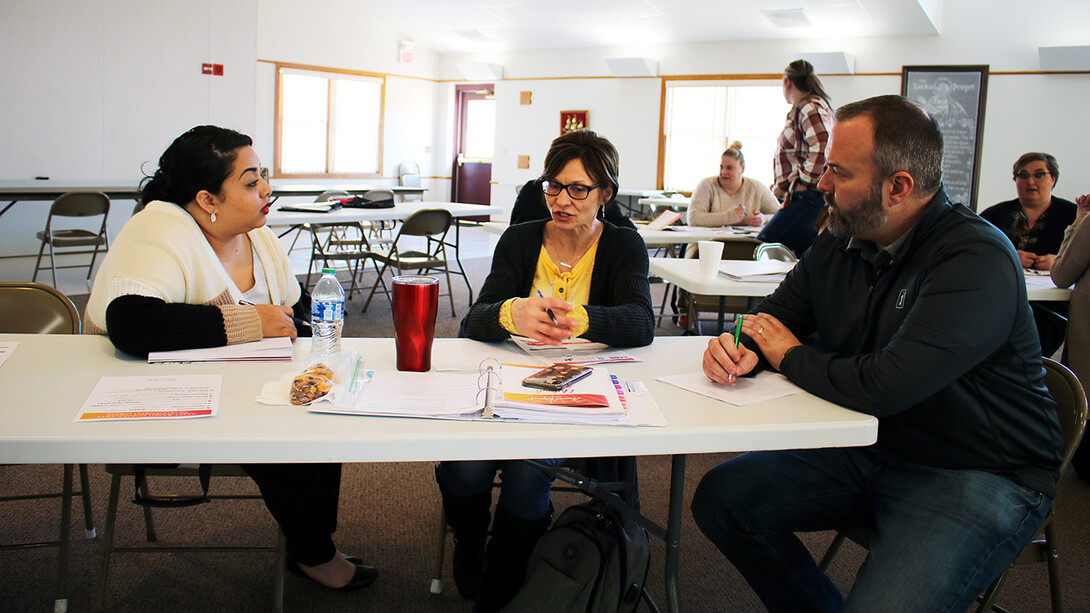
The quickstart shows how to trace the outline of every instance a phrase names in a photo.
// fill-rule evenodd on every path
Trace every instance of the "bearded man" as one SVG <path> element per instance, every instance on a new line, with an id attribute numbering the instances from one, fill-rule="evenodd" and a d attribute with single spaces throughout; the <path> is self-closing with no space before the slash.
<path id="1" fill-rule="evenodd" d="M 1062 434 L 1044 380 L 1040 346 L 1028 301 L 1020 261 L 1007 237 L 964 206 L 950 202 L 941 184 L 942 134 L 935 120 L 917 104 L 899 96 L 880 96 L 838 108 L 819 189 L 824 193 L 829 215 L 827 231 L 820 235 L 778 289 L 745 317 L 740 347 L 729 333 L 709 341 L 702 367 L 711 380 L 726 384 L 762 368 L 773 368 L 813 395 L 879 418 L 878 441 L 872 447 L 756 452 L 741 455 L 713 469 L 701 480 L 691 507 L 699 528 L 739 570 L 770 611 L 964 611 L 1032 538 L 1055 497 Z M 794 532 L 837 529 L 864 526 L 870 533 L 869 554 L 846 599 L 821 571 Z"/>

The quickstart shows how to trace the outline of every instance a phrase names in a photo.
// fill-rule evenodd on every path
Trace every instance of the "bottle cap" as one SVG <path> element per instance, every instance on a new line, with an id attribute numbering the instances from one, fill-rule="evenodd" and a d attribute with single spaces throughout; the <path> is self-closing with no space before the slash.
<path id="1" fill-rule="evenodd" d="M 323 268 L 322 271 L 323 274 L 328 274 L 335 275 L 336 273 L 335 269 L 329 268 Z"/>

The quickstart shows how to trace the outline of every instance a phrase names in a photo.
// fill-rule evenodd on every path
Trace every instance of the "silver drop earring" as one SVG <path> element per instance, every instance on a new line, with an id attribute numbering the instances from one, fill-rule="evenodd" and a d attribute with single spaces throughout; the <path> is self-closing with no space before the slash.
<path id="1" fill-rule="evenodd" d="M 217 216 L 215 212 L 212 212 L 210 216 L 210 221 L 213 223 L 215 223 L 217 219 Z"/>

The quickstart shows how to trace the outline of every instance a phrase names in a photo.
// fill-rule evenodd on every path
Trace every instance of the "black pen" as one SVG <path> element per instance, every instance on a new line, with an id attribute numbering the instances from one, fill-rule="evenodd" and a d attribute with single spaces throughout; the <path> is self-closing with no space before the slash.
<path id="1" fill-rule="evenodd" d="M 557 319 L 551 308 L 546 308 L 547 313 L 554 326 L 559 326 Z M 540 289 L 536 290 L 537 297 L 544 298 L 544 296 Z"/>

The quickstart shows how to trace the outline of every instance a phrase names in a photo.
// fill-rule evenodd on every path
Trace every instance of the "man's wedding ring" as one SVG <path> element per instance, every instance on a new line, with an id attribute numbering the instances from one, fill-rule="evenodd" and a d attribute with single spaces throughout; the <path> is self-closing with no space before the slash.
<path id="1" fill-rule="evenodd" d="M 762 327 L 757 331 L 758 335 L 762 335 L 763 333 L 764 328 Z"/>

